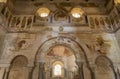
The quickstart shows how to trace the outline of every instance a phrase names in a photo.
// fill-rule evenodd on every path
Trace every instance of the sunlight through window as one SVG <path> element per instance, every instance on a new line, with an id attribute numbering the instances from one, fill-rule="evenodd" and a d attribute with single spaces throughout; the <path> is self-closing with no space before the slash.
<path id="1" fill-rule="evenodd" d="M 59 76 L 62 74 L 62 69 L 61 65 L 57 64 L 54 66 L 54 75 Z"/>

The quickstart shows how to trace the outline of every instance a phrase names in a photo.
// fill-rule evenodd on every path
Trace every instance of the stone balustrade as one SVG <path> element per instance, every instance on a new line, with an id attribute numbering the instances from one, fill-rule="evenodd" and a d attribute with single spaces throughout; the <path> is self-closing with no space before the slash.
<path id="1" fill-rule="evenodd" d="M 69 20 L 70 21 L 65 23 L 67 24 L 61 25 L 62 24 L 58 25 L 59 23 L 59 22 L 57 23 L 57 21 L 54 21 L 54 16 L 51 16 L 47 18 L 46 17 L 44 21 L 42 17 L 42 21 L 37 20 L 37 25 L 36 22 L 36 16 L 34 15 L 20 15 L 12 14 L 12 13 L 9 9 L 9 8 L 2 7 L 1 12 L 4 16 L 6 21 L 5 20 L 6 25 L 5 28 L 9 31 L 15 32 L 24 31 L 29 31 L 33 32 L 40 31 L 42 30 L 40 29 L 44 27 L 39 27 L 39 28 L 38 30 L 38 26 L 51 26 L 51 27 L 53 26 L 71 26 L 71 30 L 73 25 L 77 27 L 73 27 L 77 29 L 83 28 L 82 29 L 82 31 L 93 32 L 97 32 L 95 31 L 100 32 L 98 31 L 107 32 L 113 32 L 117 31 L 120 27 L 120 22 L 119 15 L 115 13 L 116 9 L 114 12 L 114 10 L 110 13 L 112 14 L 106 15 L 88 15 L 88 16 L 84 18 L 85 17 L 81 17 L 84 19 L 82 20 L 88 20 L 85 22 L 86 21 L 80 22 L 82 23 L 84 24 L 80 24 L 79 20 L 76 19 L 72 20 L 70 19 L 74 19 L 70 17 L 68 18 Z M 79 23 L 78 24 L 80 25 L 76 25 L 77 22 Z M 53 19 L 49 19 L 52 17 L 53 17 Z M 56 23 L 58 24 L 56 25 L 55 23 Z M 76 22 L 71 22 L 74 21 Z M 66 31 L 65 29 L 64 31 Z M 74 31 L 73 29 L 72 31 Z M 113 16 L 114 15 L 116 16 Z M 114 18 L 116 19 L 113 19 Z M 46 20 L 47 19 L 49 20 Z M 64 27 L 63 28 L 64 30 Z"/>
<path id="2" fill-rule="evenodd" d="M 93 30 L 101 30 L 105 31 L 110 32 L 116 31 L 120 26 L 119 27 L 120 22 L 119 18 L 113 19 L 109 16 L 95 15 L 90 15 L 89 17 L 88 15 L 89 23 L 89 27 Z"/>

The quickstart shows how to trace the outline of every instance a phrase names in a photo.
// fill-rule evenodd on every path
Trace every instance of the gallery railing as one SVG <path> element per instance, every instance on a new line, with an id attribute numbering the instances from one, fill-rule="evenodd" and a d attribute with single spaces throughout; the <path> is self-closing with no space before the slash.
<path id="1" fill-rule="evenodd" d="M 0 8 L 0 13 L 1 11 L 2 16 L 4 16 L 4 21 L 5 19 L 4 23 L 5 23 L 4 27 L 7 31 L 12 32 L 38 32 L 48 30 L 58 32 L 70 33 L 74 32 L 78 33 L 91 32 L 89 33 L 96 32 L 113 32 L 117 31 L 120 27 L 120 17 L 118 13 L 117 12 L 116 8 L 113 9 L 110 14 L 104 15 L 89 15 L 81 17 L 81 19 L 76 19 L 70 16 L 69 17 L 65 23 L 63 22 L 58 21 L 60 20 L 55 20 L 54 16 L 52 16 L 45 18 L 36 17 L 35 15 L 18 15 L 14 14 L 10 11 L 8 7 L 5 6 Z M 57 30 L 55 29 L 53 28 L 57 28 Z"/>

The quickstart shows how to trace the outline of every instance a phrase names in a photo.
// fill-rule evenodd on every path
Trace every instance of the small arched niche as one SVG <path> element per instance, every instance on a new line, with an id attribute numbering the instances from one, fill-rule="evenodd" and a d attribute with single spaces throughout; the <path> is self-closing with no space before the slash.
<path id="1" fill-rule="evenodd" d="M 14 58 L 11 63 L 10 71 L 8 77 L 8 79 L 27 79 L 28 77 L 28 71 L 27 67 L 28 61 L 26 57 L 24 56 L 18 56 Z"/>
<path id="2" fill-rule="evenodd" d="M 116 79 L 115 76 L 113 65 L 111 61 L 108 57 L 104 56 L 99 56 L 96 58 L 95 65 L 96 63 L 95 72 L 95 77 L 98 79 L 102 79 L 100 78 L 107 79 Z"/>

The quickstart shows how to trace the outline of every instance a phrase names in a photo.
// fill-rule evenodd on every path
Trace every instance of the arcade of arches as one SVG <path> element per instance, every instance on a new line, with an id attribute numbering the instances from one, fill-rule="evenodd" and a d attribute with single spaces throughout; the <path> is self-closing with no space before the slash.
<path id="1" fill-rule="evenodd" d="M 120 0 L 0 0 L 0 79 L 120 79 Z"/>

